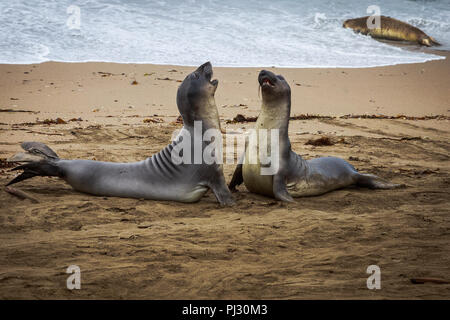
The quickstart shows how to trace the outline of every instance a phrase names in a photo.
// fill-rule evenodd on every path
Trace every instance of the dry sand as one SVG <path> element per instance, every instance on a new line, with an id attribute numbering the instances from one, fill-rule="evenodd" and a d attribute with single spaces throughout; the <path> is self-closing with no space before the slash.
<path id="1" fill-rule="evenodd" d="M 343 157 L 361 171 L 376 174 L 397 183 L 406 183 L 408 188 L 390 191 L 347 188 L 316 197 L 302 198 L 289 205 L 250 193 L 242 185 L 236 194 L 237 204 L 231 208 L 220 208 L 210 191 L 200 202 L 193 204 L 130 199 L 96 197 L 76 192 L 61 180 L 50 178 L 34 178 L 16 186 L 41 201 L 36 204 L 0 191 L 0 298 L 47 298 L 228 299 L 272 299 L 339 298 L 450 299 L 450 284 L 412 284 L 410 278 L 429 277 L 450 280 L 450 216 L 449 120 L 410 120 L 346 119 L 291 120 L 290 133 L 293 149 L 306 158 L 329 155 Z M 193 67 L 92 63 L 45 63 L 37 65 L 0 65 L 0 108 L 35 112 L 0 112 L 0 158 L 7 158 L 20 150 L 20 142 L 33 140 L 48 143 L 61 157 L 131 162 L 143 159 L 165 147 L 177 125 L 172 123 L 178 115 L 175 100 L 177 86 Z M 450 62 L 448 53 L 442 52 L 448 59 L 426 63 L 364 69 L 274 69 L 290 80 L 293 100 L 292 114 L 314 114 L 338 116 L 352 113 L 418 116 L 439 115 L 450 116 Z M 260 103 L 257 82 L 258 68 L 215 68 L 215 76 L 220 80 L 216 100 L 225 130 L 250 129 L 255 123 L 226 124 L 237 114 L 257 116 Z M 82 290 L 66 290 L 66 268 L 73 263 L 81 268 Z M 381 290 L 368 290 L 366 268 L 373 263 L 381 268 Z M 305 146 L 306 140 L 327 136 L 337 143 L 331 146 Z M 66 121 L 72 118 L 83 119 L 65 124 L 35 124 L 36 120 L 55 119 L 59 117 Z M 0 168 L 2 185 L 15 176 L 9 169 Z M 230 180 L 235 165 L 224 165 L 225 177 Z M 146 118 L 163 119 L 161 123 L 143 123 Z"/>

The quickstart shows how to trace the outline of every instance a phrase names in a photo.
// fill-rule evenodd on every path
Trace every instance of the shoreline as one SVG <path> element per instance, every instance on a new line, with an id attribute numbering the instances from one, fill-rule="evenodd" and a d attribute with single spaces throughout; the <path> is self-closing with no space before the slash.
<path id="1" fill-rule="evenodd" d="M 388 42 L 390 44 L 404 49 L 415 52 L 420 52 L 445 57 L 442 59 L 433 59 L 421 62 L 401 63 L 383 65 L 359 67 L 343 66 L 334 67 L 326 66 L 303 67 L 287 66 L 260 66 L 262 65 L 254 66 L 214 66 L 214 68 L 233 68 L 237 69 L 244 68 L 265 68 L 288 69 L 365 69 L 383 67 L 388 67 L 404 65 L 422 64 L 433 61 L 444 60 L 449 56 L 450 50 L 445 49 L 418 47 L 420 48 L 410 47 L 412 44 L 406 45 Z M 164 63 L 142 62 L 126 62 L 104 61 L 91 60 L 81 61 L 69 61 L 48 60 L 40 62 L 16 63 L 8 63 L 0 62 L 0 66 L 24 66 L 39 65 L 47 63 L 62 63 L 73 64 L 96 63 L 114 64 L 123 65 L 144 65 L 157 66 L 180 67 L 196 68 L 196 65 L 188 65 Z M 388 40 L 378 40 L 377 41 L 385 42 Z"/>

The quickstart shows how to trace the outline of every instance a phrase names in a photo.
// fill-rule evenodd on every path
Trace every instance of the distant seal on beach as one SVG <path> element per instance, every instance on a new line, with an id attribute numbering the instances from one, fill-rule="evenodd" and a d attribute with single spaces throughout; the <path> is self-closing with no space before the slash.
<path id="1" fill-rule="evenodd" d="M 200 164 L 188 163 L 175 164 L 172 160 L 171 152 L 181 140 L 176 138 L 172 143 L 153 156 L 142 161 L 133 163 L 119 163 L 84 160 L 68 160 L 60 159 L 55 152 L 43 143 L 35 142 L 28 142 L 22 143 L 22 147 L 26 152 L 15 155 L 9 161 L 24 163 L 12 170 L 23 170 L 22 174 L 13 179 L 8 185 L 36 176 L 56 176 L 62 178 L 76 190 L 94 195 L 139 198 L 158 200 L 170 200 L 182 202 L 197 202 L 211 188 L 221 205 L 230 205 L 234 203 L 231 193 L 227 187 L 223 173 L 222 165 L 217 163 L 207 164 L 202 160 Z M 192 148 L 190 153 L 194 155 L 194 121 L 201 121 L 203 132 L 210 128 L 220 130 L 219 118 L 214 96 L 218 84 L 217 80 L 211 80 L 213 72 L 211 64 L 207 62 L 186 77 L 178 89 L 177 96 L 177 104 L 185 125 L 181 128 L 190 134 Z M 199 145 L 202 151 L 209 145 L 200 137 Z"/>
<path id="2" fill-rule="evenodd" d="M 318 195 L 353 184 L 376 189 L 390 189 L 402 186 L 384 181 L 376 175 L 360 173 L 350 164 L 343 159 L 332 157 L 323 157 L 310 160 L 305 160 L 299 155 L 292 151 L 288 131 L 291 103 L 291 91 L 289 85 L 282 76 L 264 70 L 259 73 L 258 79 L 262 93 L 262 101 L 261 112 L 255 125 L 256 129 L 251 134 L 260 135 L 261 129 L 271 130 L 278 129 L 279 135 L 278 145 L 279 153 L 279 160 L 278 171 L 271 175 L 261 175 L 261 159 L 256 155 L 257 161 L 252 163 L 249 159 L 256 154 L 260 154 L 260 140 L 250 137 L 246 143 L 246 150 L 232 177 L 229 187 L 232 191 L 243 182 L 250 192 L 261 194 L 283 201 L 293 201 L 293 197 L 311 196 Z M 272 139 L 268 139 L 268 151 L 273 149 Z M 267 131 L 267 137 L 271 134 Z"/>
<path id="3" fill-rule="evenodd" d="M 365 35 L 369 35 L 374 38 L 401 41 L 406 41 L 418 43 L 429 47 L 433 45 L 440 45 L 436 40 L 419 29 L 409 24 L 393 18 L 384 16 L 380 16 L 380 28 L 374 28 L 370 29 L 367 24 L 369 16 L 358 18 L 346 20 L 343 24 L 343 28 L 350 28 L 357 32 Z"/>

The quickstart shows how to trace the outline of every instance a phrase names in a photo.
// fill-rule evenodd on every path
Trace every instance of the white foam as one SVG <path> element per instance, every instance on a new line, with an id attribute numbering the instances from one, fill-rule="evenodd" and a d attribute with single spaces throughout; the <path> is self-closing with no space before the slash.
<path id="1" fill-rule="evenodd" d="M 253 67 L 369 67 L 409 63 L 415 63 L 444 58 L 437 55 L 427 54 L 420 49 L 408 50 L 383 43 L 342 28 L 344 19 L 366 15 L 366 8 L 374 1 L 342 0 L 328 0 L 303 2 L 291 0 L 266 0 L 190 1 L 186 2 L 172 1 L 126 1 L 86 0 L 49 2 L 45 0 L 35 0 L 31 6 L 26 0 L 0 1 L 0 12 L 2 19 L 0 26 L 0 63 L 37 63 L 45 61 L 81 62 L 92 61 L 186 65 L 194 66 L 209 60 L 216 66 Z M 399 0 L 395 1 L 378 1 L 382 14 L 396 17 L 419 27 L 443 44 L 442 49 L 450 49 L 450 0 L 430 2 Z M 69 17 L 66 9 L 74 4 L 80 7 L 80 29 L 69 29 L 66 22 Z"/>

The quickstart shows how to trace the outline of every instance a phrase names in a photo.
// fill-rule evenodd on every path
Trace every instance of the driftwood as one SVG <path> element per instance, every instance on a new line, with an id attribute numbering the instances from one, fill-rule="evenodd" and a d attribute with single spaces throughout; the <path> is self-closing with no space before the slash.
<path id="1" fill-rule="evenodd" d="M 32 113 L 36 114 L 40 112 L 39 111 L 23 110 L 6 109 L 0 109 L 0 112 L 10 112 L 27 113 Z"/>
<path id="2" fill-rule="evenodd" d="M 34 203 L 39 203 L 39 201 L 35 198 L 25 192 L 15 188 L 11 187 L 5 187 L 5 191 L 11 194 L 20 198 L 21 199 L 28 199 L 30 200 Z"/>
<path id="3" fill-rule="evenodd" d="M 413 284 L 423 284 L 429 282 L 427 283 L 444 284 L 450 284 L 450 281 L 444 279 L 432 278 L 413 278 L 411 279 L 410 279 Z"/>

